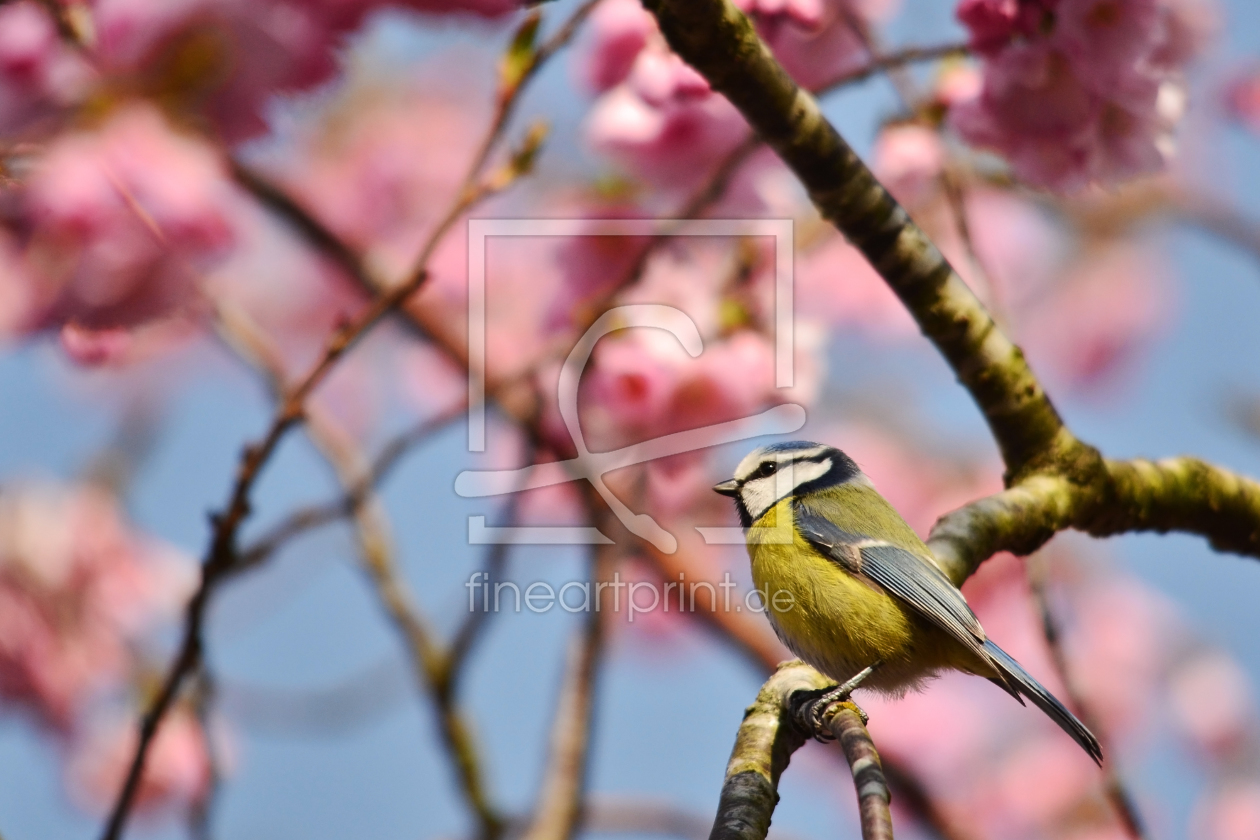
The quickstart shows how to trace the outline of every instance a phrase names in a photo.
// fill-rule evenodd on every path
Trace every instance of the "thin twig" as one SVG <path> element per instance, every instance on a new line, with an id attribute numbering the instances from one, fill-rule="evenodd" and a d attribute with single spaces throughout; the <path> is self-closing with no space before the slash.
<path id="1" fill-rule="evenodd" d="M 541 68 L 575 36 L 582 24 L 601 0 L 585 0 L 548 40 L 534 50 L 523 67 L 519 68 L 514 79 L 506 80 L 497 97 L 497 104 L 491 127 L 474 157 L 473 171 L 479 171 L 484 167 L 502 136 L 519 102 L 521 93 Z"/>
<path id="2" fill-rule="evenodd" d="M 413 671 L 420 686 L 434 704 L 441 737 L 454 766 L 463 794 L 479 825 L 478 836 L 483 840 L 493 840 L 501 833 L 504 823 L 498 808 L 490 801 L 469 717 L 458 706 L 447 679 L 448 657 L 397 565 L 383 505 L 370 489 L 355 499 L 353 515 L 361 559 L 382 606 L 400 634 L 409 654 Z M 316 422 L 313 416 L 308 424 L 308 433 L 333 467 L 344 489 L 365 486 L 366 468 L 356 456 L 350 443 L 328 422 Z"/>
<path id="3" fill-rule="evenodd" d="M 1032 598 L 1041 618 L 1043 634 L 1053 662 L 1071 705 L 1081 720 L 1100 740 L 1106 753 L 1115 754 L 1107 749 L 1106 733 L 1089 704 L 1085 702 L 1074 679 L 1062 641 L 1062 630 L 1049 602 L 1047 589 L 1048 563 L 1035 563 L 1041 568 L 1033 568 L 1035 558 L 1029 558 L 1028 576 Z M 1147 835 L 1134 798 L 1119 773 L 1113 760 L 1104 765 L 1104 792 L 1126 832 L 1135 840 L 1146 840 Z"/>
<path id="4" fill-rule="evenodd" d="M 490 610 L 488 603 L 483 603 L 481 610 L 471 609 L 455 632 L 448 647 L 446 668 L 449 691 L 456 692 L 466 664 L 475 645 L 482 637 L 489 621 L 496 612 Z M 492 589 L 504 574 L 511 545 L 507 540 L 487 545 L 481 571 L 486 575 L 485 582 Z M 519 514 L 520 494 L 513 491 L 508 497 L 501 515 L 500 527 L 511 527 L 515 525 Z M 525 463 L 534 463 L 534 453 L 530 450 L 523 459 Z"/>
<path id="5" fill-rule="evenodd" d="M 191 805 L 189 816 L 189 832 L 193 840 L 211 840 L 211 822 L 223 780 L 223 768 L 214 731 L 213 716 L 218 694 L 216 681 L 203 661 L 197 670 L 193 700 L 193 708 L 205 741 L 209 768 L 209 784 L 202 796 Z"/>
<path id="6" fill-rule="evenodd" d="M 880 758 L 861 715 L 852 703 L 843 703 L 835 707 L 835 711 L 827 721 L 829 731 L 840 744 L 851 769 L 857 794 L 861 828 L 863 840 L 893 840 L 893 828 L 889 807 L 891 798 Z"/>
<path id="7" fill-rule="evenodd" d="M 478 180 L 476 172 L 471 172 L 456 201 L 430 234 L 408 279 L 373 299 L 366 310 L 345 327 L 333 332 L 320 358 L 305 376 L 283 396 L 268 429 L 260 440 L 244 449 L 227 503 L 219 513 L 212 515 L 212 540 L 202 561 L 201 583 L 186 608 L 182 642 L 161 686 L 142 718 L 136 748 L 124 782 L 102 833 L 103 840 L 116 840 L 121 836 L 139 786 L 148 750 L 160 724 L 187 677 L 201 661 L 206 608 L 218 583 L 230 573 L 237 557 L 238 529 L 251 512 L 250 498 L 259 474 L 288 432 L 302 421 L 306 399 L 348 351 L 385 315 L 417 291 L 427 278 L 426 263 L 445 234 L 464 213 L 484 198 L 504 188 L 527 169 L 533 150 L 526 149 L 503 171 L 486 180 Z"/>
<path id="8" fill-rule="evenodd" d="M 844 87 L 867 79 L 879 73 L 902 68 L 912 64 L 936 60 L 956 56 L 963 56 L 969 54 L 969 48 L 966 43 L 958 42 L 922 47 L 912 46 L 888 52 L 871 50 L 875 56 L 866 64 L 858 68 L 842 72 L 814 88 L 815 95 L 824 96 Z"/>
<path id="9" fill-rule="evenodd" d="M 466 413 L 466 403 L 461 402 L 431 417 L 423 419 L 385 444 L 373 462 L 368 475 L 358 486 L 351 488 L 340 497 L 294 510 L 239 552 L 239 557 L 232 570 L 232 574 L 238 574 L 259 565 L 291 540 L 319 527 L 349 518 L 356 500 L 369 490 L 379 488 L 404 456 L 416 446 L 422 444 Z"/>
<path id="10" fill-rule="evenodd" d="M 617 550 L 615 545 L 593 547 L 588 582 L 593 594 L 588 593 L 588 611 L 583 617 L 583 626 L 571 643 L 564 676 L 551 729 L 548 758 L 536 807 L 521 840 L 570 840 L 578 829 L 582 815 L 595 706 L 595 689 L 604 642 L 606 624 L 609 619 L 602 607 L 603 590 L 600 584 L 611 578 Z M 601 511 L 602 519 L 611 519 L 611 513 Z M 596 509 L 588 500 L 587 511 Z"/>
<path id="11" fill-rule="evenodd" d="M 440 732 L 465 797 L 479 825 L 478 836 L 483 840 L 495 840 L 505 824 L 497 808 L 490 803 L 468 717 L 458 707 L 449 686 L 449 659 L 398 568 L 385 509 L 372 487 L 379 473 L 362 457 L 356 444 L 335 422 L 314 407 L 307 407 L 306 434 L 326 458 L 343 490 L 363 565 L 382 604 L 406 645 L 415 679 L 434 704 Z M 239 349 L 265 379 L 278 399 L 284 392 L 284 367 L 276 347 L 244 315 L 230 319 L 220 318 L 219 327 L 231 345 Z M 383 469 L 388 469 L 401 450 L 387 450 Z"/>

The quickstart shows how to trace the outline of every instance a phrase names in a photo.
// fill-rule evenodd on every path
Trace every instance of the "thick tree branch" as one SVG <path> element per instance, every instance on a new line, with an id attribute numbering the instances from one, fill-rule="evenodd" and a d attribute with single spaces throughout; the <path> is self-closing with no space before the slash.
<path id="1" fill-rule="evenodd" d="M 791 80 L 760 40 L 750 22 L 729 0 L 646 0 L 671 47 L 706 77 L 714 89 L 726 96 L 797 175 L 820 211 L 859 249 L 896 292 L 974 398 L 993 432 L 1012 480 L 1083 447 L 1067 430 L 1016 346 L 997 328 L 987 311 L 927 237 L 881 185 L 820 112 L 814 99 Z"/>
<path id="2" fill-rule="evenodd" d="M 777 784 L 794 751 L 804 744 L 806 737 L 794 724 L 789 699 L 795 691 L 817 691 L 831 685 L 831 681 L 802 662 L 792 661 L 780 666 L 761 688 L 754 703 L 746 709 L 727 768 L 710 840 L 763 840 L 768 832 L 773 811 L 778 799 Z"/>
<path id="3" fill-rule="evenodd" d="M 1162 461 L 1105 461 L 1096 449 L 1078 441 L 1065 426 L 1018 349 L 1004 334 L 951 266 L 821 114 L 814 100 L 791 80 L 758 37 L 749 20 L 728 0 L 645 0 L 673 49 L 703 74 L 715 90 L 726 96 L 799 177 L 817 207 L 865 256 L 896 293 L 956 373 L 984 415 L 1006 463 L 1007 491 L 948 515 L 934 531 L 932 545 L 952 579 L 959 583 L 996 550 L 1030 553 L 1062 528 L 1073 527 L 1099 537 L 1133 531 L 1185 531 L 1206 536 L 1215 548 L 1260 556 L 1260 484 L 1189 457 Z"/>
<path id="4" fill-rule="evenodd" d="M 1202 535 L 1217 549 L 1260 558 L 1260 483 L 1194 458 L 1180 457 L 1153 462 L 1147 460 L 1103 461 L 1086 482 L 1076 483 L 1061 475 L 1047 474 L 1031 476 L 1012 488 L 977 501 L 944 516 L 936 524 L 927 543 L 950 578 L 960 584 L 986 559 L 1001 550 L 1027 556 L 1060 530 L 1071 528 L 1099 537 L 1131 532 L 1186 532 Z"/>

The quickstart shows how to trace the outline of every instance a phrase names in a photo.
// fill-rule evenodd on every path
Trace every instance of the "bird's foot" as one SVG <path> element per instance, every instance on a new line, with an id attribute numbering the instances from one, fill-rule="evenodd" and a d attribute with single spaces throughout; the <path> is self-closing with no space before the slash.
<path id="1" fill-rule="evenodd" d="M 868 723 L 868 715 L 850 699 L 851 693 L 883 663 L 877 662 L 863 670 L 843 684 L 816 692 L 801 692 L 802 696 L 797 703 L 795 715 L 799 724 L 817 740 L 823 742 L 835 740 L 827 723 L 829 711 L 839 703 L 849 702 L 861 717 L 863 724 Z"/>

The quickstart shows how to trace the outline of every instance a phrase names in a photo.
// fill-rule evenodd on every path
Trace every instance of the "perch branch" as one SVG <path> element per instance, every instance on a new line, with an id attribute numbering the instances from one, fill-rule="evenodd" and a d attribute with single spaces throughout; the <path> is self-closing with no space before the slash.
<path id="1" fill-rule="evenodd" d="M 746 709 L 727 768 L 710 840 L 765 840 L 778 797 L 777 784 L 793 753 L 808 739 L 824 733 L 810 731 L 811 709 L 820 691 L 834 686 L 830 680 L 797 659 L 781 664 L 763 685 L 752 705 Z M 879 758 L 859 710 L 851 702 L 831 703 L 820 717 L 824 732 L 839 741 L 854 778 L 864 840 L 891 840 L 893 836 L 889 808 L 890 796 Z"/>
<path id="2" fill-rule="evenodd" d="M 1070 526 L 1097 536 L 1140 530 L 1180 530 L 1205 536 L 1216 549 L 1260 556 L 1260 484 L 1195 459 L 1106 461 L 1096 449 L 1078 440 L 1066 427 L 1022 355 L 924 233 L 897 204 L 819 111 L 815 100 L 795 84 L 761 42 L 750 22 L 729 0 L 646 0 L 671 47 L 728 98 L 801 180 L 816 206 L 864 255 L 905 304 L 927 338 L 934 343 L 983 413 L 1006 465 L 1007 491 L 946 516 L 933 533 L 932 545 L 950 578 L 959 583 L 996 550 L 1033 551 L 1057 531 Z"/>

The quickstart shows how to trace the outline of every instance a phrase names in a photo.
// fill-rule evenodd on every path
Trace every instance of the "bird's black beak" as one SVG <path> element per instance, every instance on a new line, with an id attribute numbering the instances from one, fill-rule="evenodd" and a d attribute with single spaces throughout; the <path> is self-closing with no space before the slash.
<path id="1" fill-rule="evenodd" d="M 715 485 L 712 489 L 717 493 L 734 498 L 738 496 L 739 488 L 738 482 L 733 478 Z"/>

